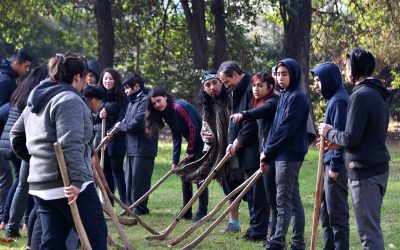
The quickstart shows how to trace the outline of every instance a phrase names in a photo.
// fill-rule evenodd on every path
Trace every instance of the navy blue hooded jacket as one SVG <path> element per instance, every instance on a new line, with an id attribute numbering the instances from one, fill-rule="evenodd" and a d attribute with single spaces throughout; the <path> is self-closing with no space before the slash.
<path id="1" fill-rule="evenodd" d="M 2 106 L 7 103 L 8 103 L 13 91 L 15 90 L 17 86 L 16 83 L 16 79 L 18 76 L 12 69 L 9 62 L 7 60 L 3 59 L 0 63 L 0 106 Z"/>
<path id="2" fill-rule="evenodd" d="M 268 161 L 303 161 L 308 149 L 307 134 L 307 122 L 309 111 L 309 103 L 305 95 L 299 88 L 301 75 L 299 66 L 295 60 L 291 59 L 284 59 L 278 63 L 277 69 L 282 66 L 286 67 L 288 69 L 290 77 L 290 82 L 288 88 L 282 91 L 280 96 L 274 121 L 269 133 L 267 142 L 264 148 L 264 153 L 267 157 Z"/>
<path id="3" fill-rule="evenodd" d="M 320 79 L 321 85 L 321 93 L 324 98 L 328 100 L 324 119 L 324 123 L 332 125 L 336 129 L 341 131 L 345 130 L 347 114 L 347 110 L 349 95 L 343 86 L 341 72 L 336 64 L 328 62 L 320 65 L 311 70 L 312 74 Z M 337 173 L 344 165 L 343 150 L 335 151 L 337 150 L 328 150 L 324 156 L 324 164 L 330 165 L 330 170 Z"/>
<path id="4" fill-rule="evenodd" d="M 173 139 L 173 164 L 178 164 L 181 152 L 182 135 L 188 143 L 186 153 L 189 154 L 193 154 L 197 155 L 201 154 L 203 147 L 203 142 L 200 134 L 202 123 L 200 115 L 198 111 L 190 104 L 186 102 L 182 101 L 175 101 L 170 105 L 163 111 L 161 113 L 164 120 L 168 125 L 171 131 Z"/>

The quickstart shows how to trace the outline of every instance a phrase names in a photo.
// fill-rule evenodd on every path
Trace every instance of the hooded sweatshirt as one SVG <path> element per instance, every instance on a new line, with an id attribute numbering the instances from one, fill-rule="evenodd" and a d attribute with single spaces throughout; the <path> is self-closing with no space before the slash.
<path id="1" fill-rule="evenodd" d="M 11 144 L 14 150 L 17 155 L 30 163 L 30 172 L 28 178 L 29 186 L 30 190 L 46 190 L 56 188 L 63 187 L 63 182 L 61 177 L 57 160 L 53 145 L 55 142 L 59 142 L 63 150 L 65 160 L 68 170 L 68 174 L 72 185 L 81 188 L 84 182 L 93 181 L 93 175 L 91 167 L 90 150 L 89 144 L 93 136 L 93 132 L 90 111 L 80 96 L 79 92 L 69 84 L 63 83 L 57 83 L 47 79 L 39 84 L 31 93 L 28 99 L 28 103 L 22 114 L 13 127 L 10 133 Z M 31 159 L 26 159 L 26 149 L 28 150 Z M 26 138 L 26 148 L 23 142 Z"/>
<path id="2" fill-rule="evenodd" d="M 312 74 L 319 77 L 321 84 L 321 93 L 324 98 L 328 100 L 326 111 L 324 117 L 324 123 L 332 125 L 336 129 L 340 131 L 345 131 L 347 112 L 348 101 L 349 95 L 343 86 L 341 72 L 336 64 L 328 62 L 320 65 L 311 70 Z M 330 150 L 324 153 L 324 164 L 330 166 L 330 170 L 337 173 L 344 165 L 343 154 L 343 150 Z"/>
<path id="3" fill-rule="evenodd" d="M 2 59 L 0 63 L 0 106 L 2 106 L 6 103 L 8 103 L 13 91 L 15 90 L 17 86 L 16 83 L 16 79 L 18 76 L 12 69 L 10 64 L 6 59 Z"/>
<path id="4" fill-rule="evenodd" d="M 327 138 L 334 143 L 345 147 L 345 161 L 348 171 L 349 178 L 353 180 L 367 178 L 378 175 L 383 174 L 388 171 L 390 156 L 386 146 L 386 137 L 389 120 L 389 107 L 388 98 L 390 94 L 380 81 L 371 77 L 362 81 L 355 86 L 350 97 L 345 131 L 341 131 L 335 128 L 328 131 Z"/>
<path id="5" fill-rule="evenodd" d="M 267 159 L 277 161 L 303 161 L 308 149 L 307 134 L 307 122 L 309 111 L 309 104 L 305 94 L 299 89 L 300 81 L 300 68 L 296 61 L 292 59 L 284 59 L 279 62 L 277 68 L 284 66 L 289 70 L 290 80 L 288 88 L 282 91 L 278 103 L 274 121 L 269 133 L 267 142 L 264 148 L 264 153 L 267 157 Z"/>

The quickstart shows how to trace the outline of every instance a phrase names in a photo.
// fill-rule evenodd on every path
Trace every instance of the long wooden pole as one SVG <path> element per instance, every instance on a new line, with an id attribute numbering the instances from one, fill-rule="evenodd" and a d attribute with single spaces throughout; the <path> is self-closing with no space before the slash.
<path id="1" fill-rule="evenodd" d="M 83 249 L 90 250 L 92 249 L 88 238 L 85 230 L 82 223 L 79 212 L 76 201 L 74 202 L 69 204 L 71 211 L 72 217 L 78 234 L 82 244 Z M 57 159 L 60 169 L 61 174 L 65 188 L 70 186 L 70 182 L 68 174 L 67 168 L 62 150 L 61 145 L 60 143 L 56 142 L 55 144 L 54 142 L 54 147 Z"/>
<path id="2" fill-rule="evenodd" d="M 101 136 L 101 140 L 102 142 L 106 135 L 106 118 L 102 118 Z M 101 152 L 100 165 L 103 170 L 104 168 L 105 155 L 105 151 L 104 147 L 101 147 Z"/>
<path id="3" fill-rule="evenodd" d="M 316 186 L 316 190 L 314 200 L 314 208 L 313 217 L 312 232 L 311 239 L 310 250 L 315 250 L 316 248 L 316 243 L 318 226 L 320 211 L 322 196 L 323 187 L 324 179 L 324 156 L 325 138 L 321 135 L 320 139 L 321 143 L 320 144 L 319 157 L 317 175 Z"/>

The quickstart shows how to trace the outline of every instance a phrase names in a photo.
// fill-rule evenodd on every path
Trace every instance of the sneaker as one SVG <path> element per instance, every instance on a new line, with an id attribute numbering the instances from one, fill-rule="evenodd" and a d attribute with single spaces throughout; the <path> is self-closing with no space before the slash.
<path id="1" fill-rule="evenodd" d="M 224 233 L 235 233 L 240 232 L 240 226 L 238 227 L 229 222 L 230 223 L 226 224 L 224 228 L 221 232 Z"/>
<path id="2" fill-rule="evenodd" d="M 196 216 L 193 218 L 193 222 L 197 222 L 207 215 L 207 213 L 201 212 L 197 212 Z"/>
<path id="3" fill-rule="evenodd" d="M 0 225 L 0 230 L 5 230 L 6 228 L 6 224 L 3 222 L 1 222 Z"/>
<path id="4" fill-rule="evenodd" d="M 11 229 L 7 229 L 6 232 L 6 237 L 7 239 L 16 238 L 20 238 L 21 236 L 19 232 L 19 230 Z"/>

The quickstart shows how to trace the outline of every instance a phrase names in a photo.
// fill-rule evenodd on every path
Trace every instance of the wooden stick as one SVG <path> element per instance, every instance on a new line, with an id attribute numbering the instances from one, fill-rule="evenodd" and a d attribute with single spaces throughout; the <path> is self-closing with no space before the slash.
<path id="1" fill-rule="evenodd" d="M 224 204 L 238 193 L 242 191 L 250 182 L 254 176 L 256 174 L 254 174 L 234 190 L 226 196 L 225 196 L 223 200 L 215 206 L 213 210 L 197 222 L 190 227 L 178 237 L 167 242 L 163 244 L 163 246 L 172 247 L 188 237 L 196 230 L 200 227 L 217 213 L 224 205 Z"/>
<path id="2" fill-rule="evenodd" d="M 137 224 L 137 221 L 133 218 L 127 218 L 117 215 L 116 215 L 118 220 L 120 224 L 128 226 L 131 226 Z M 110 217 L 106 218 L 106 220 L 112 220 L 110 214 L 110 212 L 107 207 L 106 207 L 104 203 L 102 203 L 102 207 L 104 212 Z"/>
<path id="3" fill-rule="evenodd" d="M 101 138 L 102 142 L 105 137 L 106 133 L 106 118 L 102 118 L 101 136 Z M 105 151 L 104 147 L 101 147 L 101 152 L 100 165 L 103 170 L 104 168 L 105 155 Z"/>
<path id="4" fill-rule="evenodd" d="M 207 237 L 210 232 L 219 224 L 234 207 L 240 202 L 243 197 L 249 190 L 258 179 L 263 175 L 260 170 L 257 170 L 251 179 L 250 183 L 248 183 L 248 184 L 238 196 L 223 213 L 219 216 L 217 220 L 212 223 L 204 232 L 193 241 L 184 247 L 183 250 L 190 250 L 194 248 L 206 237 Z"/>
<path id="5" fill-rule="evenodd" d="M 193 204 L 199 197 L 203 191 L 204 191 L 214 178 L 218 171 L 223 168 L 226 161 L 230 158 L 230 154 L 226 154 L 221 160 L 212 170 L 200 187 L 191 199 L 180 212 L 171 224 L 163 231 L 158 235 L 155 235 L 146 237 L 147 240 L 161 240 L 165 239 L 169 235 L 179 222 L 187 211 L 191 208 Z"/>
<path id="6" fill-rule="evenodd" d="M 315 250 L 316 249 L 316 245 L 317 233 L 320 211 L 322 196 L 324 177 L 324 155 L 325 139 L 321 134 L 320 141 L 321 141 L 319 153 L 319 157 L 317 175 L 316 186 L 316 190 L 314 200 L 314 207 L 313 218 L 312 231 L 310 248 L 311 250 Z"/>
<path id="7" fill-rule="evenodd" d="M 96 147 L 95 152 L 98 153 L 103 147 L 105 145 L 111 140 L 112 136 L 118 132 L 119 131 L 118 128 L 114 127 L 109 133 L 109 134 L 104 137 L 102 137 L 100 144 Z"/>
<path id="8" fill-rule="evenodd" d="M 78 234 L 82 244 L 83 249 L 90 250 L 92 249 L 88 238 L 80 217 L 79 211 L 76 202 L 74 202 L 69 204 L 71 211 L 72 217 Z M 61 174 L 65 188 L 70 186 L 70 182 L 68 174 L 67 168 L 62 150 L 61 145 L 60 143 L 56 142 L 55 144 L 54 142 L 54 147 L 57 159 L 60 169 Z"/>

